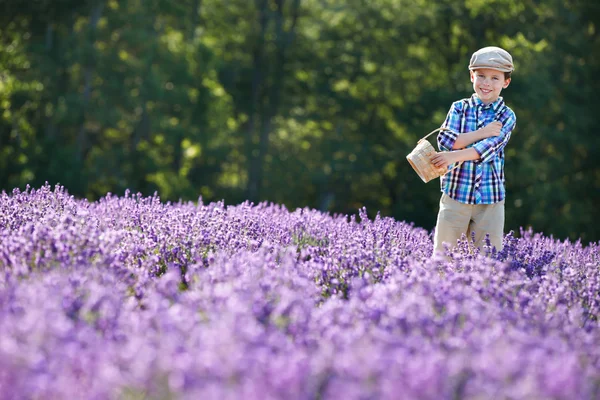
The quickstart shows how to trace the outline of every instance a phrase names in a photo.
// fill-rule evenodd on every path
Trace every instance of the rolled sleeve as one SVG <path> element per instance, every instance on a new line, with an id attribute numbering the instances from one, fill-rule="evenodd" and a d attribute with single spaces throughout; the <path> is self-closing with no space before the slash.
<path id="1" fill-rule="evenodd" d="M 442 130 L 438 135 L 437 140 L 438 138 L 438 146 L 441 151 L 451 151 L 458 136 L 456 132 L 446 130 Z"/>
<path id="2" fill-rule="evenodd" d="M 439 132 L 437 136 L 438 147 L 440 151 L 451 151 L 460 132 L 462 114 L 464 105 L 462 101 L 458 101 L 453 103 L 441 128 L 448 128 Z"/>
<path id="3" fill-rule="evenodd" d="M 478 162 L 485 163 L 490 162 L 504 149 L 510 138 L 512 132 L 516 125 L 516 115 L 511 111 L 505 114 L 499 120 L 503 125 L 499 136 L 485 139 L 475 143 L 473 146 L 480 156 Z"/>

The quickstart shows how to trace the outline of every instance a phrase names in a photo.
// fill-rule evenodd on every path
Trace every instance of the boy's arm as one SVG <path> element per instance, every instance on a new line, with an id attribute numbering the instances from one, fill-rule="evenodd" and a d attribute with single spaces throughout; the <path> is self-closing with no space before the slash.
<path id="1" fill-rule="evenodd" d="M 431 158 L 432 163 L 437 167 L 442 167 L 446 168 L 451 165 L 457 162 L 464 161 L 474 160 L 478 160 L 480 157 L 479 153 L 472 147 L 470 148 L 464 149 L 446 152 L 439 152 Z"/>
<path id="2" fill-rule="evenodd" d="M 516 116 L 512 111 L 508 110 L 499 120 L 503 124 L 500 131 L 500 135 L 482 140 L 476 143 L 472 147 L 465 149 L 439 152 L 431 158 L 432 163 L 437 167 L 446 167 L 460 161 L 490 162 L 506 145 L 516 124 Z"/>
<path id="3" fill-rule="evenodd" d="M 508 108 L 499 120 L 502 124 L 502 128 L 499 135 L 482 140 L 474 144 L 471 148 L 476 150 L 479 156 L 479 160 L 478 161 L 483 163 L 492 161 L 497 156 L 499 152 L 503 150 L 510 138 L 512 132 L 516 125 L 516 115 Z"/>
<path id="4" fill-rule="evenodd" d="M 440 151 L 451 151 L 454 147 L 456 141 L 459 135 L 464 104 L 461 100 L 453 103 L 441 127 L 451 129 L 449 130 L 443 130 L 438 133 L 437 138 L 438 147 Z"/>
<path id="5" fill-rule="evenodd" d="M 472 143 L 474 143 L 484 139 L 499 136 L 501 132 L 502 124 L 498 121 L 493 121 L 493 122 L 478 130 L 470 132 L 460 134 L 456 139 L 452 148 L 452 150 L 459 150 L 465 148 Z"/>
<path id="6" fill-rule="evenodd" d="M 499 135 L 502 124 L 498 122 L 493 122 L 482 128 L 472 132 L 461 133 L 461 124 L 463 116 L 463 110 L 465 106 L 464 101 L 458 101 L 453 103 L 441 127 L 450 130 L 443 130 L 437 135 L 438 148 L 442 151 L 449 151 L 463 149 L 472 143 L 488 138 Z"/>
<path id="7" fill-rule="evenodd" d="M 517 123 L 517 118 L 514 113 L 509 108 L 500 119 L 502 126 L 500 130 L 500 135 L 488 138 L 475 143 L 473 146 L 467 149 L 440 152 L 431 158 L 432 163 L 437 167 L 446 167 L 460 161 L 490 162 L 507 144 L 511 134 Z"/>

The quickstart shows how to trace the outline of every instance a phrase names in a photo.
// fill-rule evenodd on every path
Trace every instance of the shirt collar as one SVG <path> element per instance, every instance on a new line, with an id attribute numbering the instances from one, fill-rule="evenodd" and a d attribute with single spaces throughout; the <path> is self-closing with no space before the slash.
<path id="1" fill-rule="evenodd" d="M 476 94 L 472 94 L 470 101 L 470 106 L 475 107 L 485 110 L 491 109 L 496 113 L 501 107 L 504 104 L 503 97 L 499 96 L 499 98 L 494 102 L 486 105 L 483 102 Z"/>

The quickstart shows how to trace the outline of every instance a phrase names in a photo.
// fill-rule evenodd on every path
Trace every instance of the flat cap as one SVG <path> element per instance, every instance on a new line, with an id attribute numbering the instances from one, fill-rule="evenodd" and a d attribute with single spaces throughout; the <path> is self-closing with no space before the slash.
<path id="1" fill-rule="evenodd" d="M 497 70 L 503 72 L 512 72 L 514 69 L 512 56 L 505 50 L 501 48 L 493 46 L 485 47 L 478 50 L 472 55 L 469 65 L 469 70 L 474 70 L 482 68 L 487 68 Z"/>

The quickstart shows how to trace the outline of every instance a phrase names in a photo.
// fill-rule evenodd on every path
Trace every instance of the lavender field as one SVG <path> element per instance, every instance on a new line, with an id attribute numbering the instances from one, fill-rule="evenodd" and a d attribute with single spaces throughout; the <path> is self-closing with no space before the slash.
<path id="1" fill-rule="evenodd" d="M 0 399 L 543 399 L 600 399 L 600 245 L 558 241 L 529 231 L 506 236 L 504 248 L 499 254 L 487 248 L 473 254 L 465 243 L 449 254 L 450 260 L 431 257 L 431 232 L 388 218 L 369 219 L 364 208 L 358 218 L 267 204 L 165 203 L 157 197 L 107 195 L 95 203 L 74 198 L 64 188 L 47 186 L 0 195 Z"/>

